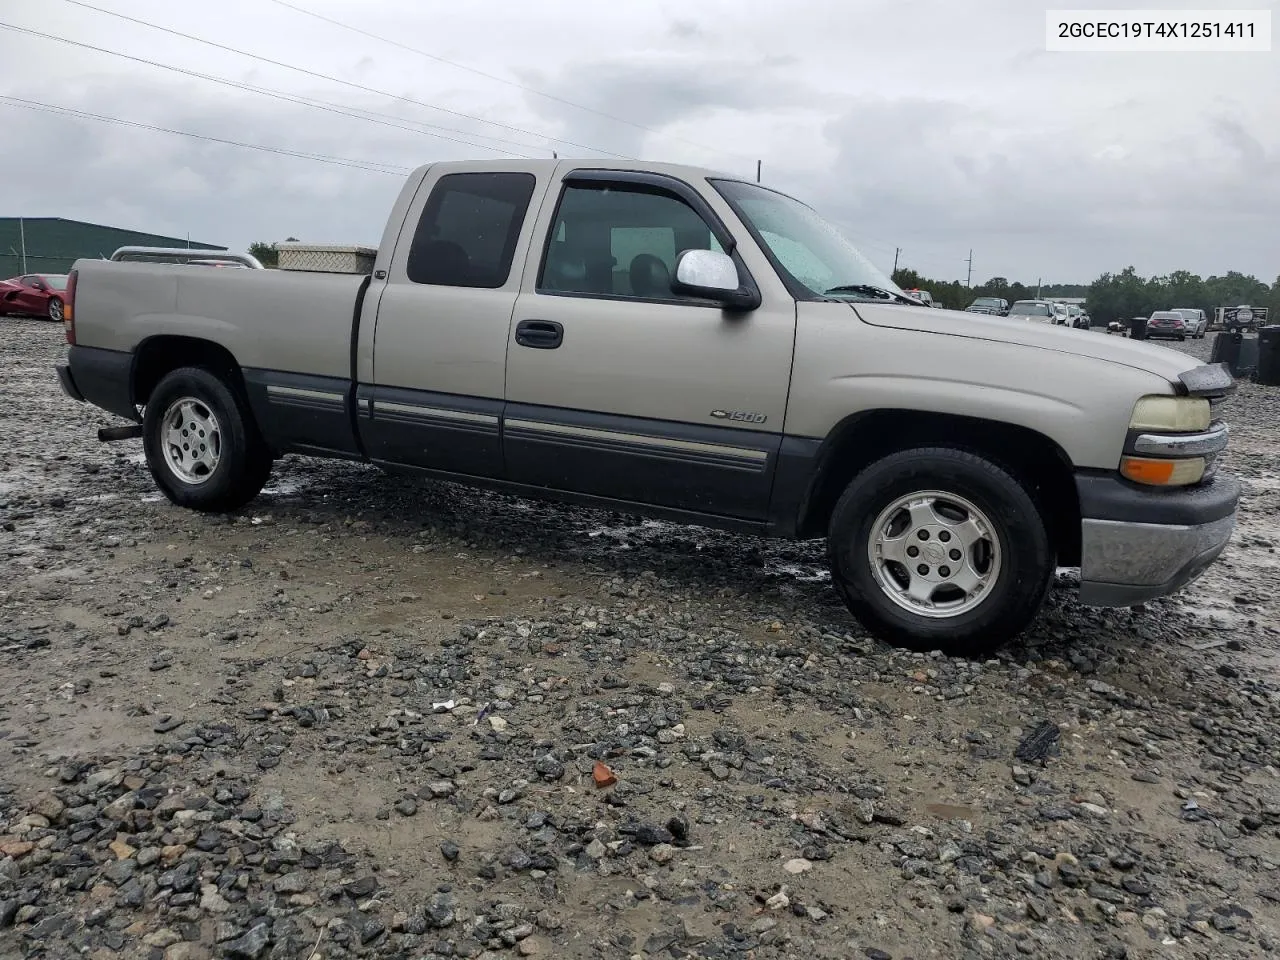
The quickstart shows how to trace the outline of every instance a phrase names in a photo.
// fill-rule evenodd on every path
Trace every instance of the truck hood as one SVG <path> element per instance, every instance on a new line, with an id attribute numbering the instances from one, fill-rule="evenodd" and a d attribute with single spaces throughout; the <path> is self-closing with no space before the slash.
<path id="1" fill-rule="evenodd" d="M 995 316 L 892 304 L 859 303 L 850 305 L 864 322 L 881 327 L 1011 343 L 1085 357 L 1122 365 L 1177 382 L 1180 374 L 1199 366 L 1201 362 L 1172 349 L 1122 337 L 1110 336 L 1092 331 Z"/>

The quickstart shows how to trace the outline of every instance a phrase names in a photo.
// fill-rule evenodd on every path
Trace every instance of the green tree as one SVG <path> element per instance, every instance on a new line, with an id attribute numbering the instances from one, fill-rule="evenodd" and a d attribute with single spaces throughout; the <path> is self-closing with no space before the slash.
<path id="1" fill-rule="evenodd" d="M 251 244 L 248 250 L 249 254 L 257 258 L 267 268 L 278 268 L 278 244 L 258 241 Z M 297 238 L 291 236 L 286 238 L 286 243 L 298 243 Z"/>
<path id="2" fill-rule="evenodd" d="M 1116 320 L 1126 320 L 1135 316 L 1148 316 L 1157 306 L 1160 295 L 1160 285 L 1155 285 L 1139 276 L 1132 265 L 1117 274 L 1105 273 L 1090 285 L 1086 294 L 1086 309 L 1095 323 L 1106 323 Z"/>
<path id="3" fill-rule="evenodd" d="M 277 244 L 259 241 L 251 244 L 248 249 L 248 253 L 262 263 L 265 267 L 274 268 L 278 266 L 278 251 Z"/>

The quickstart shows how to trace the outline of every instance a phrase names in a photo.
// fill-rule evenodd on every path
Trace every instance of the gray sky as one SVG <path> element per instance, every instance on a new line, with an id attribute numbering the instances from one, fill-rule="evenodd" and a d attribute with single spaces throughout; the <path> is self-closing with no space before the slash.
<path id="1" fill-rule="evenodd" d="M 2 0 L 0 21 L 354 112 L 382 113 L 379 124 L 0 29 L 0 95 L 214 137 L 383 166 L 380 173 L 23 108 L 0 100 L 0 215 L 64 216 L 244 248 L 255 239 L 376 243 L 404 169 L 429 160 L 509 155 L 626 156 L 701 164 L 752 178 L 761 159 L 765 183 L 794 193 L 840 224 L 871 259 L 886 269 L 901 246 L 901 263 L 941 279 L 963 279 L 972 246 L 975 283 L 992 276 L 1084 282 L 1131 264 L 1145 275 L 1186 268 L 1205 275 L 1236 269 L 1272 282 L 1280 271 L 1280 52 L 1244 54 L 1046 53 L 1044 6 L 1020 0 L 827 0 L 582 3 L 565 0 L 287 0 L 292 4 L 468 67 L 464 70 L 315 19 L 270 0 L 220 0 L 215 4 L 146 0 L 85 0 L 99 7 L 354 84 L 342 85 L 130 23 L 63 0 Z M 1093 0 L 1090 9 L 1129 7 Z"/>

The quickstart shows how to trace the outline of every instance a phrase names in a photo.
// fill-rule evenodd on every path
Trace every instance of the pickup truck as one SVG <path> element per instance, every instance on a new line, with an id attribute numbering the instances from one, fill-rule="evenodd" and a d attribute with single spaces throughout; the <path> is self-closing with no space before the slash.
<path id="1" fill-rule="evenodd" d="M 365 461 L 390 470 L 771 537 L 825 539 L 834 587 L 871 634 L 908 648 L 981 653 L 1009 640 L 1032 624 L 1059 566 L 1080 568 L 1079 599 L 1088 606 L 1131 606 L 1171 593 L 1194 579 L 1223 551 L 1233 531 L 1240 484 L 1217 470 L 1229 436 L 1219 405 L 1235 386 L 1227 370 L 1154 345 L 918 305 L 806 204 L 762 185 L 699 169 L 652 162 L 432 162 L 413 171 L 393 205 L 370 275 L 342 275 L 81 260 L 71 270 L 64 323 L 69 349 L 56 371 L 67 394 L 131 421 L 99 432 L 104 440 L 141 436 L 153 480 L 174 504 L 205 511 L 238 510 L 260 492 L 276 458 L 289 453 Z"/>

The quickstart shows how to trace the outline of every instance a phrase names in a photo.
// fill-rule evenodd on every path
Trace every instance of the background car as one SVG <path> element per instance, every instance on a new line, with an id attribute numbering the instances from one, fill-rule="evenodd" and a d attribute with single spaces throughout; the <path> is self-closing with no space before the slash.
<path id="1" fill-rule="evenodd" d="M 1207 313 L 1203 309 L 1191 308 L 1173 308 L 1170 312 L 1180 315 L 1192 325 L 1190 335 L 1195 339 L 1203 339 L 1207 333 L 1209 321 Z"/>
<path id="2" fill-rule="evenodd" d="M 1011 307 L 1007 315 L 1010 319 L 1025 320 L 1042 323 L 1051 324 L 1056 323 L 1058 314 L 1053 303 L 1042 300 L 1021 300 L 1015 302 Z"/>
<path id="3" fill-rule="evenodd" d="M 61 274 L 30 274 L 4 281 L 0 286 L 0 314 L 7 313 L 46 317 L 60 324 L 63 320 L 63 302 L 68 276 Z"/>
<path id="4" fill-rule="evenodd" d="M 1069 323 L 1070 326 L 1077 329 L 1090 329 L 1091 323 L 1089 316 L 1081 307 L 1074 305 L 1068 305 Z"/>
<path id="5" fill-rule="evenodd" d="M 930 291 L 914 288 L 903 291 L 909 296 L 930 307 L 935 307 L 940 306 L 933 300 Z"/>
<path id="6" fill-rule="evenodd" d="M 991 297 L 981 297 L 975 299 L 965 311 L 969 312 L 982 313 L 992 315 L 1003 316 L 1009 313 L 1009 303 L 1006 299 Z"/>
<path id="7" fill-rule="evenodd" d="M 1181 314 L 1173 311 L 1155 311 L 1149 316 L 1145 335 L 1150 339 L 1161 338 L 1173 338 L 1181 341 L 1185 340 L 1194 328 L 1194 321 L 1189 321 Z"/>

